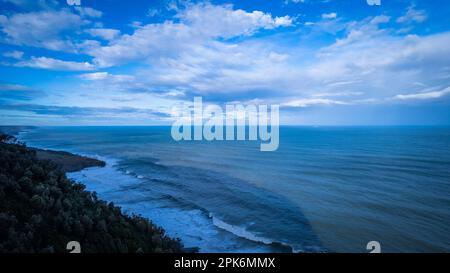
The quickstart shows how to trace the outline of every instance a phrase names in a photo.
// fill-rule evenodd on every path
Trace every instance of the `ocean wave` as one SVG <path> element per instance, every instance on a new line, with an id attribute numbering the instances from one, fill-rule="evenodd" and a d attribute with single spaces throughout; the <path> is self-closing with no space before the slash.
<path id="1" fill-rule="evenodd" d="M 155 223 L 163 227 L 169 236 L 178 237 L 182 240 L 185 245 L 189 247 L 198 247 L 201 252 L 270 252 L 270 249 L 281 249 L 275 245 L 267 245 L 255 240 L 249 240 L 234 234 L 222 228 L 217 227 L 208 216 L 209 212 L 205 209 L 197 205 L 182 198 L 166 193 L 160 193 L 155 196 L 146 190 L 144 182 L 137 180 L 137 174 L 131 171 L 130 174 L 126 175 L 125 169 L 110 165 L 106 169 L 88 170 L 82 171 L 76 174 L 71 174 L 72 177 L 87 184 L 89 189 L 98 191 L 100 197 L 106 200 L 112 201 L 122 207 L 125 213 L 131 214 L 136 213 L 149 218 Z M 112 184 L 104 184 L 105 180 Z M 133 186 L 131 188 L 125 185 Z M 152 180 L 147 178 L 144 180 Z"/>
<path id="2" fill-rule="evenodd" d="M 198 211 L 208 219 L 210 219 L 212 226 L 221 230 L 222 230 L 242 239 L 250 241 L 258 244 L 262 244 L 275 249 L 282 252 L 304 252 L 304 250 L 295 248 L 289 244 L 260 236 L 258 236 L 247 230 L 243 227 L 238 226 L 229 224 L 216 217 L 210 212 L 206 209 L 186 200 L 182 199 L 170 194 L 162 194 L 161 197 L 172 202 L 177 205 L 180 209 L 185 209 L 189 210 Z M 120 165 L 111 164 L 111 166 L 124 175 L 135 178 L 140 179 L 147 179 L 147 177 L 139 174 L 129 169 L 119 167 Z M 208 238 L 200 238 L 201 241 Z M 196 222 L 199 220 L 192 220 L 192 222 Z M 197 215 L 198 218 L 201 215 Z M 138 200 L 141 202 L 143 200 Z"/>
<path id="3" fill-rule="evenodd" d="M 218 218 L 211 212 L 205 208 L 200 206 L 199 205 L 188 201 L 183 198 L 165 193 L 167 194 L 161 194 L 160 198 L 171 201 L 179 208 L 183 210 L 191 210 L 198 211 L 208 219 L 210 219 L 212 226 L 244 240 L 247 240 L 257 244 L 261 244 L 278 251 L 291 253 L 292 252 L 298 253 L 305 252 L 323 252 L 327 251 L 319 246 L 311 246 L 303 247 L 295 246 L 269 238 L 257 235 L 248 230 L 244 227 L 230 224 Z M 143 175 L 139 174 L 133 170 L 121 167 L 120 164 L 115 169 L 125 175 L 140 179 L 145 179 L 151 181 L 160 179 L 153 179 Z M 199 240 L 204 240 L 208 238 L 202 238 Z M 153 197 L 151 200 L 156 201 Z M 144 200 L 138 200 L 141 202 Z M 201 215 L 197 215 L 198 218 Z"/>
<path id="4" fill-rule="evenodd" d="M 300 250 L 295 250 L 291 245 L 260 236 L 258 236 L 249 231 L 244 227 L 229 224 L 223 221 L 216 217 L 210 212 L 209 217 L 212 219 L 213 225 L 217 227 L 233 234 L 238 237 L 242 238 L 259 243 L 263 243 L 263 244 L 282 248 L 288 252 L 303 252 Z"/>

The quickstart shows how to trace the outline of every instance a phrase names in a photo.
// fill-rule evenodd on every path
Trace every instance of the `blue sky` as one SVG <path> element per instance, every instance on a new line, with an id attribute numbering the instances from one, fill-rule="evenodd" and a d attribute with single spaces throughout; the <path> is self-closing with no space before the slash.
<path id="1" fill-rule="evenodd" d="M 81 6 L 68 6 L 67 1 L 45 0 L 0 0 L 0 124 L 47 125 L 148 125 L 171 124 L 171 107 L 192 100 L 194 96 L 202 96 L 206 103 L 224 104 L 229 102 L 279 104 L 281 124 L 314 125 L 450 125 L 450 6 L 447 1 L 381 0 L 381 5 L 368 5 L 366 0 L 275 0 L 213 1 L 155 0 L 151 1 L 81 0 Z"/>

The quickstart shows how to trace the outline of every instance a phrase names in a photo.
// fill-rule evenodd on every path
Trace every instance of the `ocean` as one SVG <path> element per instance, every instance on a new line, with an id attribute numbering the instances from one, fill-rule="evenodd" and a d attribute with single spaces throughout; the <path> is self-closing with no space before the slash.
<path id="1" fill-rule="evenodd" d="M 164 228 L 168 235 L 181 238 L 186 247 L 199 247 L 200 252 L 283 252 L 292 250 L 296 252 L 368 252 L 366 246 L 369 241 L 379 241 L 382 252 L 450 252 L 450 127 L 293 127 L 285 126 L 280 128 L 280 146 L 276 152 L 260 152 L 259 142 L 241 141 L 173 141 L 168 127 L 39 127 L 20 133 L 19 139 L 26 142 L 28 146 L 67 151 L 102 159 L 108 163 L 105 168 L 92 168 L 68 174 L 69 177 L 86 185 L 88 190 L 96 191 L 99 197 L 122 207 L 125 212 L 145 216 Z"/>

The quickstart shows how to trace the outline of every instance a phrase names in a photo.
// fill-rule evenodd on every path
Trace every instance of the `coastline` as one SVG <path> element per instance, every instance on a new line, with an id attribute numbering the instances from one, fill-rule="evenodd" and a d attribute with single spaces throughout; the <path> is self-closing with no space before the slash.
<path id="1" fill-rule="evenodd" d="M 62 180 L 56 187 L 62 183 L 71 185 L 65 186 L 59 190 L 63 191 L 72 186 L 75 190 L 69 189 L 68 196 L 79 195 L 75 201 L 79 211 L 80 217 L 75 223 L 78 229 L 75 240 L 81 242 L 84 246 L 88 245 L 88 250 L 83 252 L 95 253 L 118 252 L 180 252 L 197 253 L 199 248 L 193 247 L 184 248 L 181 239 L 167 236 L 164 229 L 154 224 L 150 219 L 134 214 L 130 215 L 106 200 L 97 199 L 96 192 L 87 191 L 82 183 L 69 177 L 68 173 L 76 173 L 89 168 L 101 168 L 106 166 L 106 162 L 101 160 L 64 151 L 59 151 L 29 147 L 15 138 L 19 133 L 23 132 L 23 128 L 32 128 L 28 126 L 6 126 L 0 126 L 0 133 L 8 135 L 13 134 L 14 138 L 9 142 L 1 141 L 1 148 L 6 151 L 2 156 L 12 155 L 14 159 L 24 160 L 20 157 L 27 157 L 27 161 L 8 162 L 16 166 L 14 172 L 19 164 L 24 169 L 34 168 L 35 164 L 43 166 L 39 171 L 39 176 L 48 175 L 53 176 L 55 172 L 60 172 L 58 179 Z M 35 246 L 24 252 L 65 252 L 65 242 L 60 239 L 66 235 L 54 234 L 45 235 L 40 233 L 39 236 L 56 236 L 57 238 L 54 243 L 44 247 L 40 246 Z M 119 224 L 116 220 L 108 224 L 108 220 L 112 219 L 112 215 L 106 220 L 99 220 L 96 226 L 95 213 L 90 212 L 94 208 L 108 210 L 118 218 L 124 218 L 120 221 L 120 226 L 110 230 L 109 225 Z M 5 203 L 0 206 L 8 208 L 2 217 L 14 217 L 21 213 L 10 208 L 28 205 L 16 201 L 12 200 L 1 200 Z M 33 217 L 20 217 L 25 221 L 34 221 L 36 213 L 42 213 L 40 222 L 50 226 L 54 223 L 53 217 L 43 216 L 46 212 L 39 210 L 34 212 Z M 43 183 L 54 183 L 45 181 L 40 183 L 34 180 L 33 173 L 30 181 L 40 187 Z M 7 168 L 2 170 L 2 176 L 9 175 Z M 92 244 L 92 240 L 98 242 L 106 240 L 98 246 Z M 0 252 L 13 252 L 17 250 L 0 249 Z M 22 248 L 21 242 L 14 242 L 15 238 L 8 238 Z M 95 239 L 94 233 L 98 233 L 103 239 Z M 50 200 L 50 207 L 55 206 L 56 202 Z M 19 194 L 33 194 L 33 189 L 29 192 Z M 45 202 L 45 197 L 40 197 L 40 201 Z M 108 242 L 107 238 L 113 239 L 115 242 Z M 23 178 L 15 183 L 22 183 Z M 61 196 L 62 200 L 69 197 Z M 128 233 L 125 238 L 123 232 Z M 32 199 L 37 199 L 35 194 Z M 47 239 L 43 241 L 53 241 Z M 88 205 L 88 202 L 94 203 Z"/>
<path id="2" fill-rule="evenodd" d="M 81 160 L 89 159 L 98 161 L 92 161 L 93 165 L 86 165 L 84 169 L 79 168 L 66 174 L 68 178 L 86 186 L 87 190 L 96 192 L 101 199 L 114 203 L 123 208 L 124 212 L 130 215 L 137 214 L 149 219 L 158 226 L 163 227 L 169 237 L 180 238 L 185 246 L 182 251 L 189 252 L 259 252 L 263 253 L 270 252 L 284 252 L 291 253 L 295 251 L 294 247 L 274 239 L 261 237 L 253 234 L 244 227 L 228 224 L 214 215 L 199 208 L 192 209 L 164 207 L 157 201 L 149 205 L 135 207 L 132 203 L 141 198 L 138 194 L 124 199 L 115 193 L 121 191 L 120 187 L 132 185 L 136 185 L 149 178 L 134 170 L 116 166 L 120 165 L 116 158 L 94 153 L 87 153 L 79 150 L 58 145 L 33 145 L 33 140 L 31 142 L 34 148 L 42 151 L 55 153 L 59 156 L 59 152 L 64 157 L 71 155 Z M 22 136 L 26 135 L 28 130 L 24 130 L 18 134 L 18 140 L 27 142 L 31 139 Z M 186 229 L 186 221 L 194 225 Z M 226 242 L 220 241 L 226 237 Z"/>
<path id="3" fill-rule="evenodd" d="M 64 173 L 69 172 L 77 172 L 87 168 L 96 167 L 104 167 L 106 164 L 106 162 L 101 160 L 65 151 L 54 150 L 50 149 L 44 149 L 35 147 L 31 147 L 27 146 L 28 149 L 36 152 L 36 158 L 39 160 L 49 160 L 56 164 Z M 25 132 L 25 130 L 34 128 L 36 127 L 30 126 L 0 126 L 0 133 L 13 136 L 17 138 L 20 133 Z"/>

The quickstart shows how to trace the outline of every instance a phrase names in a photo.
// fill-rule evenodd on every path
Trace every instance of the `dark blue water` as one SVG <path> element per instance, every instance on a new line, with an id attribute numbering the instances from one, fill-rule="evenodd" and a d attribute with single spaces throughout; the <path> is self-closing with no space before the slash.
<path id="1" fill-rule="evenodd" d="M 170 135 L 170 127 L 41 127 L 22 134 L 20 138 L 31 146 L 71 151 L 105 159 L 109 163 L 107 167 L 69 174 L 71 177 L 86 184 L 88 189 L 97 191 L 100 197 L 116 203 L 131 213 L 138 213 L 148 217 L 165 228 L 170 235 L 180 237 L 187 246 L 199 246 L 201 251 L 230 252 L 252 252 L 285 251 L 291 247 L 296 251 L 366 252 L 366 244 L 370 241 L 379 241 L 383 252 L 450 252 L 450 127 L 282 127 L 280 133 L 280 148 L 275 152 L 260 152 L 258 142 L 223 141 L 219 142 L 174 142 Z"/>

